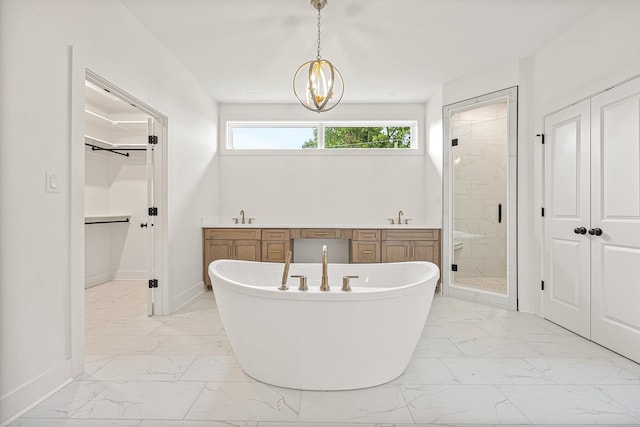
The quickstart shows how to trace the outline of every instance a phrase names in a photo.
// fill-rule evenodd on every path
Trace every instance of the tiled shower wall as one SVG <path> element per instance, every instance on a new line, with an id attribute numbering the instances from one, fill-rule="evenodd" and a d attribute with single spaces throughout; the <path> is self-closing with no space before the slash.
<path id="1" fill-rule="evenodd" d="M 508 122 L 507 115 L 507 101 L 492 104 L 456 114 L 452 118 L 452 136 L 458 139 L 458 146 L 453 148 L 454 216 L 454 243 L 458 243 L 454 252 L 454 261 L 458 266 L 457 278 L 487 278 L 506 277 L 507 235 L 507 164 L 508 160 L 507 137 Z M 502 203 L 502 222 L 498 224 L 498 206 Z"/>

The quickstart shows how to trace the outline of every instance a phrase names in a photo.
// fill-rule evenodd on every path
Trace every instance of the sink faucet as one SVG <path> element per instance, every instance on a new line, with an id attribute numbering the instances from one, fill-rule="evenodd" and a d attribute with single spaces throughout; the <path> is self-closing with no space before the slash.
<path id="1" fill-rule="evenodd" d="M 399 209 L 398 216 L 397 224 L 402 224 L 401 219 L 402 215 L 404 215 L 403 211 Z"/>
<path id="2" fill-rule="evenodd" d="M 322 276 L 320 290 L 323 291 L 329 291 L 330 289 L 328 282 L 328 275 L 327 271 L 328 267 L 328 253 L 327 246 L 323 244 L 322 255 Z"/>
<path id="3" fill-rule="evenodd" d="M 241 219 L 241 223 L 244 224 L 245 224 L 245 211 L 243 210 L 240 211 Z"/>

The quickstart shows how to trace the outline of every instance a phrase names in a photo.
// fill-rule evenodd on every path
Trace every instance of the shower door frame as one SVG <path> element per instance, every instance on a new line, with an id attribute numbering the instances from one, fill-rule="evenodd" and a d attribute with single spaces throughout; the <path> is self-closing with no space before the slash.
<path id="1" fill-rule="evenodd" d="M 442 247 L 442 294 L 487 304 L 495 305 L 514 310 L 518 310 L 517 295 L 517 141 L 517 110 L 518 86 L 508 88 L 443 106 L 443 220 Z M 453 213 L 454 199 L 453 188 L 452 145 L 451 118 L 453 114 L 488 105 L 504 98 L 507 102 L 508 119 L 507 144 L 508 149 L 507 202 L 507 294 L 503 295 L 493 292 L 455 285 L 452 267 L 454 256 L 453 240 L 454 222 Z"/>

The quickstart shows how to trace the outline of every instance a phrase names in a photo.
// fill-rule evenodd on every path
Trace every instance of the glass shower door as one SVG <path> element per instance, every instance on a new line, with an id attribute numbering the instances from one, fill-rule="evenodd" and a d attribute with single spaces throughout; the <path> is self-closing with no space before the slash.
<path id="1" fill-rule="evenodd" d="M 517 86 L 444 106 L 443 119 L 445 141 L 449 143 L 444 152 L 444 174 L 443 251 L 442 289 L 445 295 L 500 306 L 514 310 L 518 309 L 517 288 L 517 215 Z"/>
<path id="2" fill-rule="evenodd" d="M 507 100 L 503 98 L 487 104 L 453 114 L 450 122 L 453 139 L 452 145 L 453 199 L 453 255 L 454 285 L 501 294 L 507 294 L 507 198 L 508 146 L 507 142 L 508 116 Z"/>

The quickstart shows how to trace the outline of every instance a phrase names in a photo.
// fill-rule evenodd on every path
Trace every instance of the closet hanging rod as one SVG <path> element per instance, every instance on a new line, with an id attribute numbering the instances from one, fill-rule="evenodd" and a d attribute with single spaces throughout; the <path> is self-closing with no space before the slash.
<path id="1" fill-rule="evenodd" d="M 85 145 L 91 147 L 93 152 L 94 151 L 107 151 L 120 155 L 127 157 L 129 157 L 129 153 L 124 153 L 120 151 L 146 151 L 146 149 L 140 148 L 119 148 L 115 149 L 109 148 L 105 148 L 94 145 L 93 144 L 85 143 Z"/>
<path id="2" fill-rule="evenodd" d="M 128 217 L 127 219 L 122 220 L 118 220 L 98 221 L 91 221 L 89 222 L 85 221 L 85 225 L 94 224 L 98 224 L 117 223 L 129 223 L 130 221 L 130 219 Z"/>

